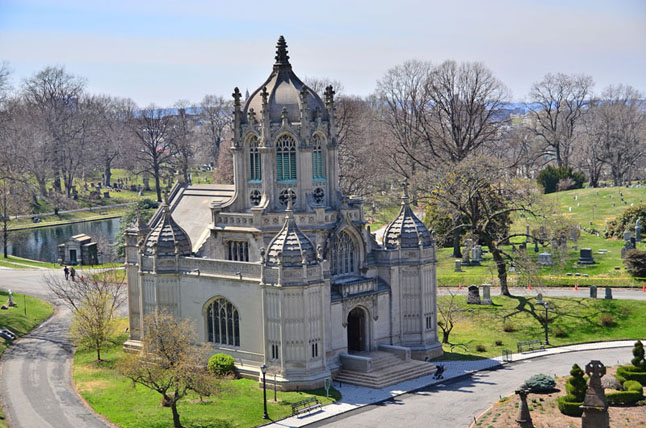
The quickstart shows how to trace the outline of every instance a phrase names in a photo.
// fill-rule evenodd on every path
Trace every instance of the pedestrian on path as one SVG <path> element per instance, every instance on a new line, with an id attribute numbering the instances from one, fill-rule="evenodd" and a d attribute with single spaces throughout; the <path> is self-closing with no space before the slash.
<path id="1" fill-rule="evenodd" d="M 70 270 L 70 274 L 72 281 L 75 281 L 76 272 L 74 268 L 72 267 Z"/>
<path id="2" fill-rule="evenodd" d="M 64 271 L 65 279 L 68 280 L 69 280 L 69 270 L 67 266 L 64 267 Z"/>

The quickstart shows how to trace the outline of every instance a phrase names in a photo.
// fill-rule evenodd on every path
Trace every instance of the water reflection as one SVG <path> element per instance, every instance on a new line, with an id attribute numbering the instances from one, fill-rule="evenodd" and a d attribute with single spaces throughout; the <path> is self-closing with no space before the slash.
<path id="1" fill-rule="evenodd" d="M 95 241 L 100 240 L 112 242 L 119 230 L 120 218 L 110 219 L 56 226 L 33 229 L 11 232 L 9 236 L 8 249 L 9 254 L 26 258 L 48 262 L 56 262 L 57 256 L 57 246 L 66 241 L 73 235 L 84 233 L 92 237 Z"/>

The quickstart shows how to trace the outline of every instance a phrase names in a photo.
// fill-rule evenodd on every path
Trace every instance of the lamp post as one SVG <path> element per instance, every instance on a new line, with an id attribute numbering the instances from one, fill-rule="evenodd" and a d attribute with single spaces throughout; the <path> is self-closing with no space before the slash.
<path id="1" fill-rule="evenodd" d="M 264 412 L 263 419 L 269 419 L 267 408 L 266 387 L 266 383 L 265 381 L 266 377 L 267 367 L 264 363 L 261 367 L 261 369 L 263 377 L 263 392 Z"/>
<path id="2" fill-rule="evenodd" d="M 548 302 L 544 302 L 545 312 L 545 318 L 544 323 L 545 321 L 545 345 L 549 345 L 548 332 L 548 314 L 549 304 Z"/>

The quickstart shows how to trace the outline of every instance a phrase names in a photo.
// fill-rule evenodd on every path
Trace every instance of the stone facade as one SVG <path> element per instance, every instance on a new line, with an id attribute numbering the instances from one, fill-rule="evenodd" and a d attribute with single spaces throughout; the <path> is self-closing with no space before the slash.
<path id="1" fill-rule="evenodd" d="M 280 37 L 272 75 L 242 103 L 239 89 L 234 90 L 234 129 L 232 141 L 235 187 L 176 184 L 169 198 L 148 224 L 135 225 L 126 233 L 126 264 L 129 294 L 130 338 L 125 347 L 138 348 L 142 336 L 144 316 L 161 308 L 179 317 L 194 321 L 199 339 L 212 345 L 213 352 L 226 352 L 235 358 L 237 370 L 244 376 L 257 377 L 262 363 L 277 373 L 278 388 L 287 389 L 319 387 L 341 367 L 343 354 L 376 351 L 379 345 L 396 345 L 408 348 L 412 357 L 421 360 L 443 354 L 437 335 L 436 292 L 436 250 L 433 236 L 412 212 L 405 189 L 400 214 L 387 228 L 383 247 L 367 229 L 361 200 L 343 195 L 339 188 L 338 146 L 333 89 L 328 86 L 323 100 L 293 74 L 284 39 Z"/>

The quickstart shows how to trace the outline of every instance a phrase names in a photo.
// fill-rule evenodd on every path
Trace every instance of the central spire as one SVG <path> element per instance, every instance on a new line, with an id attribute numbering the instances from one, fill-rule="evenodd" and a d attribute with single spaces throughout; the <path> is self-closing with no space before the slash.
<path id="1" fill-rule="evenodd" d="M 286 42 L 283 36 L 281 35 L 278 40 L 276 47 L 277 49 L 275 58 L 276 62 L 273 66 L 290 66 L 289 59 Z"/>

